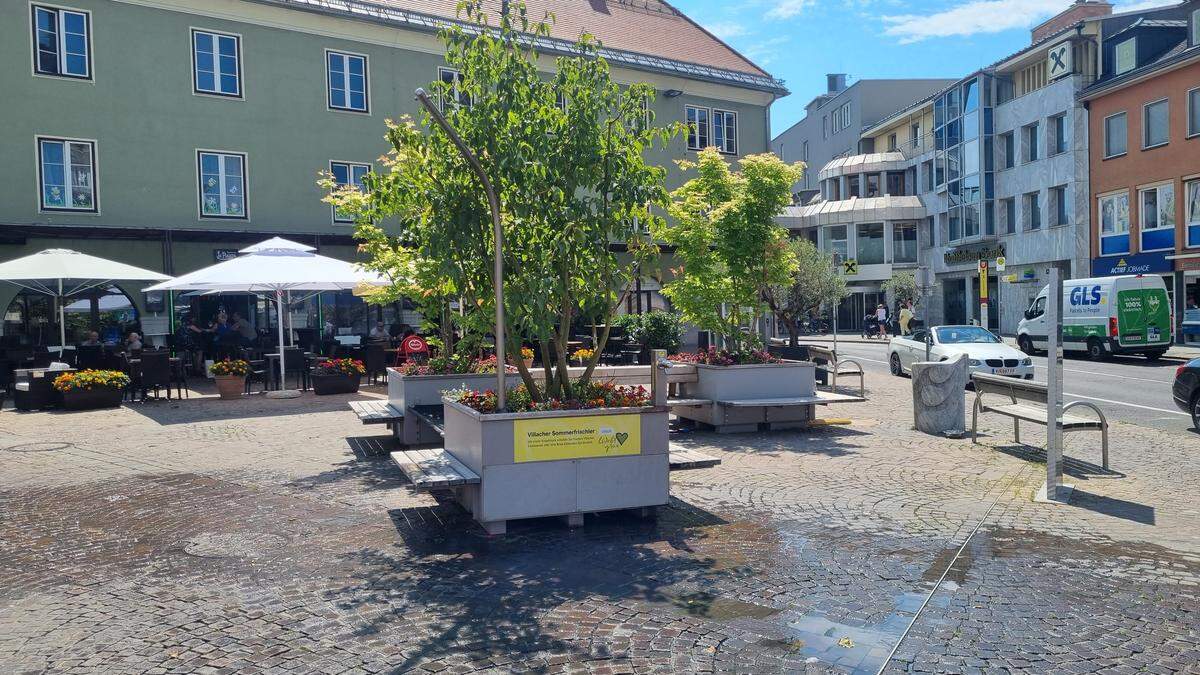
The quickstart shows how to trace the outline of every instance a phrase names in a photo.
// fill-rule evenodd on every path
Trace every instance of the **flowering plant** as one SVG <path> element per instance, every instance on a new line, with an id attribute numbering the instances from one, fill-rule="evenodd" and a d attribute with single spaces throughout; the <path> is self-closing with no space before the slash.
<path id="1" fill-rule="evenodd" d="M 61 392 L 76 390 L 109 389 L 123 389 L 130 384 L 130 378 L 124 372 L 109 370 L 92 370 L 88 369 L 71 373 L 65 373 L 57 377 L 53 383 L 54 388 Z"/>
<path id="2" fill-rule="evenodd" d="M 530 360 L 534 358 L 534 352 L 531 348 L 527 347 L 522 347 L 520 351 L 523 360 Z"/>
<path id="3" fill-rule="evenodd" d="M 718 350 L 713 346 L 705 350 L 675 354 L 668 357 L 672 361 L 719 366 L 780 363 L 783 361 L 764 350 L 748 350 L 740 351 Z"/>
<path id="4" fill-rule="evenodd" d="M 618 386 L 610 382 L 590 382 L 575 386 L 576 398 L 569 400 L 550 398 L 535 402 L 525 384 L 521 384 L 509 391 L 507 401 L 508 412 L 527 412 L 561 410 L 579 410 L 605 408 L 641 407 L 649 405 L 650 395 L 644 386 Z M 447 397 L 484 414 L 496 413 L 497 399 L 495 390 L 478 391 L 463 389 L 446 393 Z"/>
<path id="5" fill-rule="evenodd" d="M 224 360 L 216 362 L 211 366 L 211 373 L 215 376 L 225 376 L 244 377 L 249 373 L 250 367 L 247 361 L 239 359 L 233 359 L 225 358 Z"/>
<path id="6" fill-rule="evenodd" d="M 594 354 L 594 350 L 586 348 L 582 348 L 575 351 L 572 355 L 573 358 L 580 361 L 584 361 L 588 360 L 592 358 Z"/>
<path id="7" fill-rule="evenodd" d="M 460 374 L 487 374 L 496 372 L 496 360 L 495 356 L 479 359 L 461 354 L 444 357 L 437 357 L 431 358 L 424 362 L 409 361 L 395 368 L 401 375 L 413 376 Z M 517 372 L 514 367 L 508 366 L 505 372 Z"/>
<path id="8" fill-rule="evenodd" d="M 314 374 L 319 375 L 356 375 L 360 376 L 366 374 L 366 368 L 361 360 L 346 358 L 334 358 L 318 363 L 314 369 Z"/>

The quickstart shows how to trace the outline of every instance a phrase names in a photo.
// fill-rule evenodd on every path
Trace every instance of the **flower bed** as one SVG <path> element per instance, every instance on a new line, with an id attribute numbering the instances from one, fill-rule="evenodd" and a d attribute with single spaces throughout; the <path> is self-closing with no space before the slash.
<path id="1" fill-rule="evenodd" d="M 718 366 L 727 366 L 782 363 L 782 360 L 764 350 L 748 350 L 735 352 L 727 350 L 719 350 L 714 347 L 709 347 L 708 349 L 695 352 L 687 352 L 675 354 L 668 357 L 670 361 Z"/>
<path id="2" fill-rule="evenodd" d="M 391 369 L 401 375 L 408 376 L 490 374 L 496 374 L 496 359 L 494 355 L 482 358 L 472 358 L 459 355 L 448 357 L 435 357 L 423 362 L 410 361 Z M 513 373 L 518 369 L 510 365 L 506 367 L 506 372 Z M 532 358 L 532 350 L 528 358 Z"/>
<path id="3" fill-rule="evenodd" d="M 566 401 L 554 398 L 541 401 L 534 401 L 525 385 L 521 384 L 509 391 L 507 401 L 507 412 L 515 413 L 566 410 L 581 410 L 640 407 L 650 405 L 650 393 L 642 386 L 623 386 L 602 382 L 590 382 L 579 391 L 574 399 Z M 483 414 L 490 414 L 496 411 L 497 397 L 495 391 L 490 389 L 482 391 L 463 389 L 446 393 L 446 397 Z"/>

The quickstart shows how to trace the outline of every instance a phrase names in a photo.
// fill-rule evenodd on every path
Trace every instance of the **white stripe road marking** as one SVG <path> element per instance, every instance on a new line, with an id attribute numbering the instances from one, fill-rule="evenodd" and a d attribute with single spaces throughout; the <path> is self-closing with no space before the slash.
<path id="1" fill-rule="evenodd" d="M 1065 372 L 1111 377 L 1128 380 L 1134 380 L 1157 383 L 1158 384 L 1172 384 L 1173 380 L 1161 380 L 1135 377 L 1116 374 L 1104 373 L 1093 371 L 1087 371 L 1074 369 L 1064 368 Z M 1047 366 L 1035 363 L 1035 368 L 1047 369 Z"/>
<path id="2" fill-rule="evenodd" d="M 1165 413 L 1187 417 L 1191 415 L 1185 412 L 1129 403 L 1119 401 L 1088 396 L 1064 392 L 1064 396 L 1103 402 Z"/>

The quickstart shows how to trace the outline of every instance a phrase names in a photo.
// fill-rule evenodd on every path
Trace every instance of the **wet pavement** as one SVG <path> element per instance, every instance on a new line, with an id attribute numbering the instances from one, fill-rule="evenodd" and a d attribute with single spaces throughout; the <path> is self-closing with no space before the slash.
<path id="1" fill-rule="evenodd" d="M 869 378 L 870 405 L 832 407 L 826 414 L 853 418 L 854 425 L 761 435 L 674 434 L 672 442 L 721 456 L 721 467 L 672 475 L 672 503 L 649 522 L 620 513 L 591 516 L 574 532 L 553 519 L 511 523 L 507 537 L 489 537 L 444 495 L 412 495 L 388 460 L 377 428 L 359 426 L 341 396 L 230 402 L 202 399 L 75 414 L 0 412 L 0 672 L 144 673 L 263 672 L 838 672 L 1200 673 L 1200 440 L 1121 423 L 1113 429 L 1113 472 L 1098 468 L 1098 439 L 1068 435 L 1068 481 L 1077 487 L 1071 505 L 1044 505 L 1031 500 L 1045 472 L 1037 448 L 1012 444 L 1003 420 L 992 420 L 983 445 L 926 437 L 911 430 L 906 379 Z"/>

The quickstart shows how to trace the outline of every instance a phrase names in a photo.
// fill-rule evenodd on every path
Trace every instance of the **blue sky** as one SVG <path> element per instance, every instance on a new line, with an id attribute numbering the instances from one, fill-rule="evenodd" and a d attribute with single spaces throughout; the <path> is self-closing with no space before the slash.
<path id="1" fill-rule="evenodd" d="M 934 77 L 957 78 L 1030 44 L 1030 28 L 1067 7 L 1073 0 L 736 0 L 671 0 L 674 5 L 777 77 L 784 79 L 792 94 L 774 104 L 772 111 L 773 136 L 803 117 L 805 104 L 825 89 L 824 73 L 847 72 L 850 82 L 860 79 Z M 1171 4 L 1176 0 L 1112 0 L 1116 11 Z"/>

